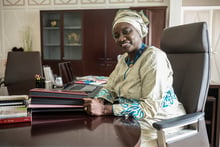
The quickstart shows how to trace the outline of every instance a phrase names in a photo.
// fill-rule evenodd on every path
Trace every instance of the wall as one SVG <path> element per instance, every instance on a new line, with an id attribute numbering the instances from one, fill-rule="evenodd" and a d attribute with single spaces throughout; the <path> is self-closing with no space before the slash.
<path id="1" fill-rule="evenodd" d="M 182 0 L 171 0 L 170 3 L 170 11 L 169 15 L 170 13 L 169 18 L 170 16 L 169 21 L 169 26 L 175 26 L 180 24 L 181 22 L 181 16 L 180 18 L 181 14 Z"/>
<path id="2" fill-rule="evenodd" d="M 182 24 L 191 23 L 200 21 L 204 21 L 207 22 L 208 27 L 210 44 L 211 48 L 211 79 L 210 83 L 213 84 L 220 84 L 220 35 L 220 31 L 219 27 L 220 23 L 219 16 L 220 18 L 220 1 L 218 0 L 183 0 L 182 15 Z"/>
<path id="3" fill-rule="evenodd" d="M 183 6 L 220 6 L 220 1 L 218 0 L 183 0 Z"/>
<path id="4" fill-rule="evenodd" d="M 89 9 L 120 8 L 124 8 L 132 6 L 136 7 L 139 6 L 169 6 L 169 0 L 2 0 L 0 2 L 0 33 L 1 31 L 0 38 L 0 77 L 3 77 L 5 69 L 5 61 L 7 57 L 7 52 L 11 50 L 13 46 L 19 47 L 23 47 L 23 35 L 26 29 L 29 27 L 31 28 L 31 33 L 33 45 L 32 46 L 33 50 L 40 51 L 40 22 L 39 11 L 42 10 L 66 9 Z"/>
<path id="5" fill-rule="evenodd" d="M 211 79 L 210 83 L 213 84 L 220 84 L 220 39 L 220 31 L 219 27 L 220 23 L 219 17 L 220 19 L 220 6 L 198 6 L 200 7 L 192 6 L 184 6 L 182 9 L 182 23 L 185 24 L 189 23 L 198 22 L 202 21 L 207 22 L 208 27 L 209 37 L 211 49 Z"/>
<path id="6" fill-rule="evenodd" d="M 4 62 L 5 58 L 5 53 L 3 49 L 3 40 L 2 42 L 3 38 L 2 40 L 3 33 L 2 28 L 3 21 L 2 23 L 2 11 L 0 11 L 0 77 L 1 79 L 4 68 L 4 66 L 5 60 Z M 2 5 L 2 1 L 0 1 L 0 5 Z"/>

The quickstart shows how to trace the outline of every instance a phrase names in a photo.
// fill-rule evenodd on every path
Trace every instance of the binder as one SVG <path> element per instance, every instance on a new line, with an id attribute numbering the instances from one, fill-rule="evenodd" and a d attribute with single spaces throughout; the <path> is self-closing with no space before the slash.
<path id="1" fill-rule="evenodd" d="M 69 99 L 78 98 L 84 98 L 88 96 L 88 94 L 82 91 L 71 91 L 67 90 L 55 89 L 50 89 L 38 88 L 34 88 L 29 91 L 29 96 L 32 97 L 40 97 L 61 98 L 71 98 Z"/>

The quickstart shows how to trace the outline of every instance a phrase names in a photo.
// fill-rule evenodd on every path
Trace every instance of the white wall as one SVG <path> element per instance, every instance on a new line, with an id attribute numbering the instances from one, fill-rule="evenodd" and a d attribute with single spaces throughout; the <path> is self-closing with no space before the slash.
<path id="1" fill-rule="evenodd" d="M 181 23 L 181 19 L 180 15 L 181 16 L 182 0 L 170 0 L 170 11 L 169 15 L 170 13 L 169 18 L 170 16 L 169 21 L 169 26 L 173 26 L 180 25 Z"/>
<path id="2" fill-rule="evenodd" d="M 11 50 L 13 46 L 19 47 L 23 47 L 22 39 L 25 28 L 30 27 L 31 29 L 32 35 L 33 47 L 32 45 L 33 50 L 40 51 L 41 47 L 40 46 L 40 18 L 39 14 L 40 14 L 39 10 L 75 9 L 93 9 L 116 8 L 126 8 L 132 6 L 132 7 L 145 6 L 169 6 L 169 0 L 95 0 L 97 1 L 91 0 L 70 0 L 66 1 L 62 0 L 7 0 L 1 0 L 0 3 L 0 44 L 0 78 L 4 75 L 5 66 L 4 66 L 7 56 L 7 52 Z"/>
<path id="3" fill-rule="evenodd" d="M 0 78 L 4 76 L 1 75 L 3 75 L 5 63 L 5 50 L 3 48 L 3 32 L 2 25 L 3 27 L 2 14 L 3 16 L 2 11 L 0 11 Z M 0 10 L 2 10 L 2 1 L 0 1 Z"/>
<path id="4" fill-rule="evenodd" d="M 209 37 L 211 49 L 211 79 L 210 83 L 213 84 L 220 84 L 220 31 L 219 27 L 220 23 L 220 6 L 204 6 L 200 7 L 190 6 L 191 7 L 188 6 L 184 7 L 183 6 L 182 14 L 183 12 L 182 19 L 182 23 L 185 24 L 189 23 L 198 22 L 202 21 L 207 22 L 208 27 Z"/>
<path id="5" fill-rule="evenodd" d="M 183 0 L 183 6 L 220 6 L 220 1 L 218 0 Z"/>

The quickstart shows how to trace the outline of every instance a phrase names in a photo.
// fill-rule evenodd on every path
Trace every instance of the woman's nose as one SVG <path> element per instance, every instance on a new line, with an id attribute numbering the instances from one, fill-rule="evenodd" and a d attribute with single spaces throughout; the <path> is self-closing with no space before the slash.
<path id="1" fill-rule="evenodd" d="M 123 35 L 120 35 L 119 40 L 121 42 L 125 41 L 126 39 L 127 38 Z"/>

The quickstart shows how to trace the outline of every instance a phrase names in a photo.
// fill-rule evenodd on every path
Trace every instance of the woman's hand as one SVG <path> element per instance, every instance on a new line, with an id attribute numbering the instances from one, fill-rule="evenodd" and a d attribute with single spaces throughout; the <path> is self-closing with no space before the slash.
<path id="1" fill-rule="evenodd" d="M 104 100 L 98 99 L 88 98 L 84 98 L 84 108 L 86 112 L 90 115 L 94 115 L 98 116 L 105 115 L 105 107 L 103 101 Z"/>

